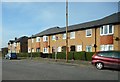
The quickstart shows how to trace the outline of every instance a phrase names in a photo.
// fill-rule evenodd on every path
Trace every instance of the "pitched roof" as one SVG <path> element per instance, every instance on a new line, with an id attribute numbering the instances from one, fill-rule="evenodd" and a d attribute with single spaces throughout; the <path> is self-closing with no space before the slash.
<path id="1" fill-rule="evenodd" d="M 9 40 L 8 44 L 9 43 L 19 42 L 24 38 L 29 38 L 26 36 L 22 36 L 24 37 L 21 37 L 15 40 Z"/>
<path id="2" fill-rule="evenodd" d="M 26 36 L 22 36 L 24 37 L 21 37 L 16 40 L 15 41 L 15 42 L 19 42 L 24 38 L 29 38 Z"/>
<path id="3" fill-rule="evenodd" d="M 115 24 L 120 23 L 120 12 L 116 13 L 115 13 L 111 15 L 98 20 L 87 22 L 79 24 L 72 25 L 68 27 L 68 31 L 83 30 L 81 29 L 94 28 L 102 25 L 111 24 Z M 41 36 L 48 35 L 56 34 L 60 33 L 64 33 L 66 31 L 66 27 L 61 28 L 59 27 L 52 27 L 54 28 L 50 28 L 37 34 L 33 35 L 33 37 Z"/>

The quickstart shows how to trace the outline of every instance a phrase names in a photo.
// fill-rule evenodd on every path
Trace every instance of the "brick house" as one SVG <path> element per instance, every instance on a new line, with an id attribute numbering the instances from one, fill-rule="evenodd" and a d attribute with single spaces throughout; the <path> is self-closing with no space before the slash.
<path id="1" fill-rule="evenodd" d="M 16 37 L 15 40 L 10 40 L 8 43 L 8 52 L 10 53 L 14 52 L 15 53 L 22 53 L 20 52 L 24 53 L 22 52 L 28 52 L 28 37 L 26 36 L 24 36 L 17 39 Z"/>
<path id="2" fill-rule="evenodd" d="M 120 12 L 119 12 L 111 15 L 98 20 L 88 22 L 80 24 L 72 25 L 68 27 L 68 43 L 69 51 L 78 51 L 76 52 L 84 51 L 88 52 L 103 51 L 116 50 L 120 50 L 120 16 Z M 54 52 L 57 47 L 57 52 L 60 52 L 65 51 L 66 41 L 66 27 L 61 27 L 63 28 L 57 27 L 53 27 L 34 35 L 28 39 L 28 53 L 33 52 L 37 52 L 50 53 Z M 56 39 L 57 37 L 57 41 Z"/>

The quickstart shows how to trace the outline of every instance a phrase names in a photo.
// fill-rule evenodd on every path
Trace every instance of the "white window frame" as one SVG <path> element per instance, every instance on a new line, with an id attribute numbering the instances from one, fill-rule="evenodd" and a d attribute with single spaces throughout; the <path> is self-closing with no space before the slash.
<path id="1" fill-rule="evenodd" d="M 32 37 L 32 43 L 34 43 L 34 39 Z"/>
<path id="2" fill-rule="evenodd" d="M 66 39 L 66 33 L 65 33 L 62 35 L 63 39 Z"/>
<path id="3" fill-rule="evenodd" d="M 36 37 L 36 42 L 40 42 L 40 37 Z"/>
<path id="4" fill-rule="evenodd" d="M 56 36 L 54 34 L 52 37 L 52 40 L 56 40 Z"/>
<path id="5" fill-rule="evenodd" d="M 14 47 L 16 47 L 16 43 L 15 42 L 13 43 Z"/>
<path id="6" fill-rule="evenodd" d="M 92 33 L 92 29 L 87 29 L 86 32 L 86 37 L 90 37 L 92 37 Z M 88 31 L 90 31 L 91 33 L 91 35 L 89 36 L 88 35 Z"/>
<path id="7" fill-rule="evenodd" d="M 112 33 L 109 33 L 109 26 L 111 25 L 104 25 L 101 27 L 100 28 L 100 34 L 101 36 L 106 35 L 113 35 L 114 33 L 114 25 L 112 25 Z M 105 34 L 105 27 L 107 27 L 107 34 Z M 103 34 L 101 34 L 102 30 L 102 28 L 103 26 Z"/>
<path id="8" fill-rule="evenodd" d="M 61 46 L 60 48 L 59 46 L 57 49 L 57 52 L 61 52 L 62 50 Z"/>
<path id="9" fill-rule="evenodd" d="M 75 32 L 70 32 L 70 39 L 75 39 Z"/>
<path id="10" fill-rule="evenodd" d="M 32 52 L 31 51 L 31 48 L 28 48 L 28 53 Z"/>
<path id="11" fill-rule="evenodd" d="M 77 52 L 83 51 L 82 50 L 82 45 L 77 45 Z M 81 48 L 81 49 L 80 50 L 80 48 Z"/>
<path id="12" fill-rule="evenodd" d="M 48 36 L 43 36 L 43 42 L 47 42 L 48 40 Z"/>
<path id="13" fill-rule="evenodd" d="M 36 52 L 40 52 L 40 48 L 36 48 Z"/>
<path id="14" fill-rule="evenodd" d="M 43 48 L 43 53 L 48 53 L 48 48 Z"/>
<path id="15" fill-rule="evenodd" d="M 110 51 L 110 50 L 114 50 L 114 45 L 113 44 L 108 44 L 108 45 L 100 45 L 100 51 Z M 110 46 L 112 47 L 112 49 L 109 49 Z M 101 48 L 101 47 L 103 47 Z M 103 48 L 103 49 L 102 49 Z"/>
<path id="16" fill-rule="evenodd" d="M 87 52 L 92 52 L 92 48 L 92 47 L 93 46 L 90 45 L 86 46 L 86 53 Z M 89 46 L 91 48 L 91 50 L 89 51 L 87 50 Z"/>
<path id="17" fill-rule="evenodd" d="M 32 48 L 32 52 L 35 52 L 34 49 L 35 48 Z"/>

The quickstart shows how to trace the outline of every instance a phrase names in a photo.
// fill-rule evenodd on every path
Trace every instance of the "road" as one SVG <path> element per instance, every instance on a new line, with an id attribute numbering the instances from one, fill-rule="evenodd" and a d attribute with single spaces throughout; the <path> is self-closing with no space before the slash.
<path id="1" fill-rule="evenodd" d="M 5 80 L 118 80 L 118 71 L 110 70 L 98 70 L 92 66 L 83 65 L 75 66 L 77 65 L 68 64 L 70 65 L 64 64 L 52 63 L 42 62 L 26 60 L 3 60 L 2 63 L 2 79 Z"/>

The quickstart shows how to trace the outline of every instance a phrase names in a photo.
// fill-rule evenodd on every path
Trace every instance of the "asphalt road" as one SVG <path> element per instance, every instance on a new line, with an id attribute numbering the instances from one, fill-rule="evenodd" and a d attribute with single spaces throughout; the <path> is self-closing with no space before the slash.
<path id="1" fill-rule="evenodd" d="M 83 65 L 76 66 L 71 64 L 72 65 L 68 64 L 70 65 L 65 64 L 53 63 L 42 62 L 26 60 L 3 60 L 2 63 L 2 79 L 5 80 L 118 80 L 118 71 L 112 70 L 98 70 L 95 68 L 91 66 Z"/>

